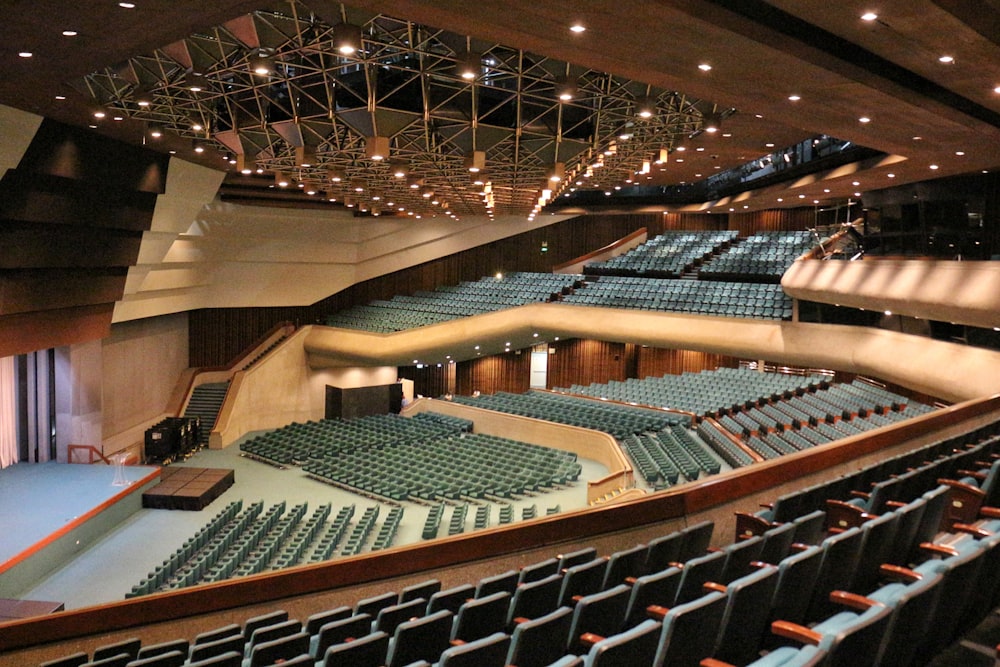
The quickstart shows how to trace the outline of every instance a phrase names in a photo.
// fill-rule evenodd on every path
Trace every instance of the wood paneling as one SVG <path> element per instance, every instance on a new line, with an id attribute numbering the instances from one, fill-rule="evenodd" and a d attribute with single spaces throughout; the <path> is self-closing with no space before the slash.
<path id="1" fill-rule="evenodd" d="M 16 169 L 8 170 L 0 181 L 0 329 L 6 354 L 25 353 L 54 346 L 83 342 L 105 336 L 110 329 L 114 303 L 122 298 L 127 271 L 137 260 L 142 232 L 150 227 L 158 194 L 164 191 L 169 156 L 116 141 L 55 121 L 43 120 Z"/>
<path id="2" fill-rule="evenodd" d="M 297 326 L 314 323 L 297 319 L 302 313 L 303 309 L 292 307 L 283 308 L 243 308 L 198 310 L 189 312 L 189 362 L 191 366 L 203 367 L 226 366 L 281 322 L 291 322 Z"/>
<path id="3" fill-rule="evenodd" d="M 815 227 L 818 223 L 816 209 L 810 208 L 776 209 L 742 213 L 730 213 L 728 219 L 728 225 L 724 228 L 737 230 L 741 236 L 748 236 L 758 232 L 773 231 L 799 231 Z"/>
<path id="4" fill-rule="evenodd" d="M 637 354 L 638 360 L 636 377 L 640 379 L 647 377 L 656 377 L 669 374 L 678 375 L 687 372 L 699 372 L 705 370 L 713 370 L 720 367 L 739 367 L 739 359 L 725 355 L 688 350 L 640 347 Z"/>
<path id="5" fill-rule="evenodd" d="M 458 363 L 456 370 L 456 383 L 455 394 L 470 395 L 477 391 L 487 395 L 501 391 L 520 393 L 528 391 L 530 382 L 530 353 L 526 350 L 519 354 L 512 352 Z"/>
<path id="6" fill-rule="evenodd" d="M 413 366 L 398 367 L 398 377 L 414 381 L 414 395 L 434 398 L 439 397 L 454 390 L 456 370 L 456 364 L 443 364 L 439 365 L 426 365 L 420 368 Z"/>
<path id="7" fill-rule="evenodd" d="M 614 343 L 602 341 L 572 339 L 550 343 L 550 349 L 554 351 L 548 355 L 547 384 L 548 388 L 566 388 L 573 384 L 587 385 L 593 383 L 606 383 L 612 380 L 623 381 L 634 372 L 635 351 L 637 347 L 633 344 Z"/>

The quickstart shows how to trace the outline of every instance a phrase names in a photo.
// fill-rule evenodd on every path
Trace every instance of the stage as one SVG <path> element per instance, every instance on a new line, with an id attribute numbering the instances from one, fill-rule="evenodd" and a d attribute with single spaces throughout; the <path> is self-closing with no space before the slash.
<path id="1" fill-rule="evenodd" d="M 149 466 L 121 466 L 74 464 L 48 462 L 39 464 L 19 463 L 0 471 L 0 597 L 15 598 L 46 574 L 63 565 L 113 527 L 141 508 L 142 492 L 159 482 L 161 468 Z"/>

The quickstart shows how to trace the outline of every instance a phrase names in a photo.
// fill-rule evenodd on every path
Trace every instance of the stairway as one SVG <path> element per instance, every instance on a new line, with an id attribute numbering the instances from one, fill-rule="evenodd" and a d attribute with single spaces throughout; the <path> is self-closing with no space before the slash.
<path id="1" fill-rule="evenodd" d="M 210 433 L 215 424 L 219 411 L 224 400 L 229 386 L 229 382 L 203 384 L 194 388 L 183 417 L 196 417 L 200 419 L 200 425 L 199 446 L 206 446 L 208 442 Z"/>
<path id="2" fill-rule="evenodd" d="M 288 335 L 283 335 L 276 340 L 264 350 L 262 351 L 252 359 L 245 364 L 240 370 L 246 371 L 257 363 L 280 344 L 287 339 Z"/>

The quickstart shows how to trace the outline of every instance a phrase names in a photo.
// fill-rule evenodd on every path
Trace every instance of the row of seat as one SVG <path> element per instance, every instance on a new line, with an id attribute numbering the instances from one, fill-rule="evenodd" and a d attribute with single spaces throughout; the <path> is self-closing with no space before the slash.
<path id="1" fill-rule="evenodd" d="M 565 485 L 578 479 L 582 469 L 574 453 L 489 435 L 463 433 L 459 435 L 414 442 L 384 443 L 380 446 L 341 451 L 334 455 L 313 458 L 303 465 L 303 470 L 317 479 L 398 501 L 416 498 L 427 500 L 444 499 L 510 497 L 542 489 Z"/>
<path id="2" fill-rule="evenodd" d="M 592 275 L 620 275 L 668 278 L 676 278 L 702 260 L 726 248 L 737 239 L 738 233 L 732 229 L 722 231 L 667 231 L 660 234 L 626 253 L 602 262 L 589 263 L 584 268 L 585 273 Z"/>
<path id="3" fill-rule="evenodd" d="M 285 664 L 354 665 L 478 665 L 662 665 L 783 664 L 783 660 L 812 660 L 820 655 L 838 665 L 912 665 L 935 653 L 1000 601 L 1000 519 L 989 518 L 958 532 L 940 533 L 948 525 L 948 485 L 942 484 L 876 514 L 867 506 L 859 526 L 827 525 L 826 511 L 815 510 L 768 525 L 760 534 L 746 534 L 720 549 L 708 550 L 713 527 L 708 521 L 602 557 L 589 547 L 444 590 L 436 579 L 359 601 L 356 605 L 318 613 L 301 623 L 279 612 L 201 634 L 188 646 L 187 639 L 144 649 L 162 651 L 173 644 L 175 662 L 148 662 L 139 664 L 202 664 L 207 650 L 222 651 L 219 664 L 266 665 L 283 659 Z M 977 469 L 961 483 L 990 486 L 1000 473 L 993 426 L 947 440 L 864 469 L 863 478 L 878 484 L 891 484 L 906 463 L 931 458 Z M 806 650 L 784 644 L 790 639 L 806 639 L 816 645 Z M 83 653 L 55 664 L 80 665 L 90 657 Z M 108 664 L 125 665 L 142 650 L 134 639 L 135 652 Z M 120 649 L 118 645 L 95 650 L 94 659 Z"/>
<path id="4" fill-rule="evenodd" d="M 355 555 L 367 548 L 373 551 L 389 548 L 395 539 L 403 516 L 403 507 L 392 507 L 379 526 L 380 505 L 368 506 L 352 527 L 351 520 L 355 512 L 354 505 L 341 507 L 332 521 L 327 521 L 333 510 L 329 503 L 320 506 L 308 517 L 305 502 L 286 509 L 284 501 L 265 509 L 261 500 L 243 510 L 241 501 L 234 501 L 208 522 L 130 590 L 126 597 L 133 597 L 294 566 L 302 563 L 326 560 L 336 555 Z M 369 540 L 377 526 L 378 530 L 369 546 Z"/>
<path id="5" fill-rule="evenodd" d="M 675 409 L 701 415 L 713 416 L 750 404 L 790 397 L 827 386 L 830 378 L 819 375 L 796 375 L 784 373 L 763 373 L 748 369 L 723 367 L 718 369 L 642 378 L 630 378 L 623 381 L 613 380 L 605 383 L 577 384 L 554 390 L 568 393 L 655 407 Z"/>

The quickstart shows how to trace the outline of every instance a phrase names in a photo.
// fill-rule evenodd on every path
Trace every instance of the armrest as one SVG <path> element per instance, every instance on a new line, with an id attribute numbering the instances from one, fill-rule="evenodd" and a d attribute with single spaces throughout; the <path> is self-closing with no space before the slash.
<path id="1" fill-rule="evenodd" d="M 699 663 L 701 667 L 736 667 L 729 663 L 713 658 L 704 658 Z"/>
<path id="2" fill-rule="evenodd" d="M 1000 519 L 1000 508 L 988 506 L 981 506 L 979 509 L 979 514 L 981 517 L 993 519 Z"/>
<path id="3" fill-rule="evenodd" d="M 887 580 L 893 581 L 897 581 L 905 583 L 912 583 L 922 579 L 922 575 L 912 569 L 890 564 L 882 564 L 879 571 L 881 576 Z"/>
<path id="4" fill-rule="evenodd" d="M 769 521 L 749 512 L 736 512 L 736 541 L 744 540 L 755 535 L 761 535 L 774 525 Z"/>
<path id="5" fill-rule="evenodd" d="M 905 507 L 908 504 L 903 502 L 894 500 L 889 500 L 885 502 L 885 506 L 892 509 L 897 509 Z"/>
<path id="6" fill-rule="evenodd" d="M 862 499 L 868 499 L 870 496 L 870 494 L 866 492 L 855 490 L 851 490 L 849 496 Z"/>
<path id="7" fill-rule="evenodd" d="M 949 486 L 951 489 L 960 491 L 975 496 L 985 496 L 985 492 L 978 488 L 970 484 L 952 479 L 943 478 L 938 479 L 938 483 Z"/>
<path id="8" fill-rule="evenodd" d="M 807 550 L 811 545 L 799 542 L 794 542 L 790 547 L 790 552 L 801 552 Z"/>
<path id="9" fill-rule="evenodd" d="M 449 642 L 450 646 L 461 646 L 465 644 L 466 643 L 464 640 L 460 639 L 450 639 Z"/>
<path id="10" fill-rule="evenodd" d="M 727 593 L 727 586 L 723 584 L 718 583 L 709 581 L 710 582 L 704 582 L 702 588 L 705 593 L 714 592 Z"/>
<path id="11" fill-rule="evenodd" d="M 669 611 L 669 608 L 658 605 L 651 605 L 646 608 L 647 616 L 655 620 L 662 621 Z"/>
<path id="12" fill-rule="evenodd" d="M 579 641 L 583 646 L 591 647 L 595 644 L 604 639 L 604 637 L 596 634 L 587 632 L 579 636 Z"/>
<path id="13" fill-rule="evenodd" d="M 624 583 L 629 586 L 633 586 L 636 582 L 636 577 L 630 576 L 629 576 L 624 579 Z"/>
<path id="14" fill-rule="evenodd" d="M 827 520 L 828 530 L 833 531 L 838 529 L 841 530 L 860 525 L 872 517 L 862 508 L 842 500 L 828 499 L 826 502 Z"/>
<path id="15" fill-rule="evenodd" d="M 993 534 L 991 532 L 970 524 L 960 523 L 954 523 L 950 529 L 954 532 L 959 532 L 971 535 L 977 538 L 983 538 L 988 537 Z"/>
<path id="16" fill-rule="evenodd" d="M 771 629 L 772 633 L 778 636 L 794 640 L 800 643 L 805 644 L 818 645 L 823 635 L 798 624 L 781 620 L 777 620 L 772 623 Z"/>
<path id="17" fill-rule="evenodd" d="M 924 542 L 919 545 L 920 549 L 932 555 L 939 555 L 949 557 L 957 555 L 957 550 L 952 547 L 945 545 L 937 544 L 929 542 Z"/>
<path id="18" fill-rule="evenodd" d="M 844 591 L 836 590 L 831 592 L 829 598 L 832 603 L 847 607 L 859 611 L 864 611 L 874 606 L 881 606 L 882 603 L 871 599 L 864 596 Z"/>

